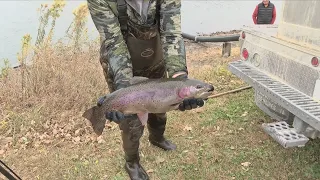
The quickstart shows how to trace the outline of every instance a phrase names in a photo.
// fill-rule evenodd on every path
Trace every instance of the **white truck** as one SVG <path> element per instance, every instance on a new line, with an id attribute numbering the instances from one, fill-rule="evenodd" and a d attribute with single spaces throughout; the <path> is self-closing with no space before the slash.
<path id="1" fill-rule="evenodd" d="M 276 120 L 275 122 L 262 124 L 264 131 L 285 148 L 292 147 L 301 147 L 305 146 L 309 139 L 320 138 L 320 67 L 319 63 L 320 53 L 320 1 L 315 0 L 301 1 L 297 1 L 285 0 L 283 3 L 282 16 L 278 25 L 261 25 L 247 26 L 243 27 L 239 38 L 241 51 L 241 58 L 229 64 L 229 69 L 232 73 L 252 86 L 255 92 L 255 101 L 257 106 L 272 118 Z"/>

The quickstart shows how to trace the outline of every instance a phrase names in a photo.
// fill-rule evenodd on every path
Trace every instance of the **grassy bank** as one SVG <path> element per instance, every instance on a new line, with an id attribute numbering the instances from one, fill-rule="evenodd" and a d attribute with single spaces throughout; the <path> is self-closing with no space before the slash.
<path id="1" fill-rule="evenodd" d="M 6 75 L 0 78 L 0 159 L 4 161 L 24 179 L 121 179 L 129 179 L 123 168 L 124 161 L 119 128 L 114 123 L 110 123 L 101 137 L 96 137 L 88 123 L 81 116 L 84 110 L 92 105 L 97 98 L 108 91 L 99 62 L 99 47 L 98 42 L 86 42 L 86 32 L 83 26 L 88 15 L 85 6 L 80 6 L 74 13 L 75 20 L 70 30 L 69 43 L 53 42 L 49 40 L 54 32 L 54 24 L 63 8 L 63 1 L 57 1 L 52 5 L 43 5 L 43 17 L 48 17 L 46 26 L 46 18 L 42 19 L 43 24 L 39 28 L 38 44 L 30 45 L 30 36 L 24 36 L 20 55 L 21 69 L 6 69 Z M 305 148 L 284 149 L 261 130 L 261 123 L 272 120 L 254 105 L 253 90 L 247 90 L 241 92 L 224 96 L 209 100 L 203 108 L 185 112 L 168 112 L 168 123 L 165 135 L 179 147 L 176 151 L 165 152 L 151 145 L 147 140 L 148 131 L 146 130 L 141 141 L 141 162 L 152 179 L 265 179 L 292 179 L 311 180 L 320 178 L 320 140 L 309 142 Z M 227 58 L 221 58 L 221 47 L 208 43 L 199 44 L 186 42 L 187 62 L 191 77 L 210 82 L 215 85 L 217 93 L 247 85 L 230 73 L 227 68 L 227 64 L 239 56 L 239 48 L 234 46 L 232 50 L 232 56 Z M 32 65 L 26 65 L 26 59 L 32 59 Z"/>

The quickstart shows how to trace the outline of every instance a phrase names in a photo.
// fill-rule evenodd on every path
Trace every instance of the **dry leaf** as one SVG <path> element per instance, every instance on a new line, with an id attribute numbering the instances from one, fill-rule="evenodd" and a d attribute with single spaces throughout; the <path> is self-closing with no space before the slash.
<path id="1" fill-rule="evenodd" d="M 105 142 L 103 138 L 103 136 L 100 136 L 97 138 L 97 142 L 100 144 L 101 144 Z"/>
<path id="2" fill-rule="evenodd" d="M 220 127 L 218 126 L 216 126 L 216 130 L 219 131 L 220 129 Z"/>
<path id="3" fill-rule="evenodd" d="M 51 140 L 46 140 L 42 142 L 45 144 L 49 144 L 53 141 Z"/>
<path id="4" fill-rule="evenodd" d="M 159 163 L 161 163 L 165 161 L 165 159 L 161 157 L 157 157 L 156 161 L 157 165 Z"/>
<path id="5" fill-rule="evenodd" d="M 72 139 L 76 142 L 79 142 L 81 139 L 79 136 Z"/>
<path id="6" fill-rule="evenodd" d="M 105 126 L 107 128 L 112 128 L 113 127 L 111 123 L 106 123 Z"/>
<path id="7" fill-rule="evenodd" d="M 56 135 L 58 132 L 56 129 L 53 129 L 53 135 Z"/>
<path id="8" fill-rule="evenodd" d="M 155 171 L 153 169 L 149 169 L 148 171 L 147 169 L 147 173 L 153 173 Z"/>
<path id="9" fill-rule="evenodd" d="M 243 117 L 247 115 L 248 113 L 249 112 L 244 112 L 241 116 Z"/>
<path id="10" fill-rule="evenodd" d="M 5 144 L 10 143 L 14 140 L 13 139 L 12 137 L 8 137 L 4 138 L 5 139 L 1 142 Z"/>
<path id="11" fill-rule="evenodd" d="M 185 126 L 183 130 L 190 131 L 192 130 L 192 127 L 188 126 Z"/>
<path id="12" fill-rule="evenodd" d="M 75 131 L 75 136 L 81 135 L 80 134 L 82 129 L 79 129 Z"/>
<path id="13" fill-rule="evenodd" d="M 241 163 L 242 166 L 247 167 L 252 163 L 249 162 L 245 162 Z"/>
<path id="14" fill-rule="evenodd" d="M 205 109 L 203 108 L 197 108 L 194 110 L 196 113 L 200 113 L 204 112 Z"/>

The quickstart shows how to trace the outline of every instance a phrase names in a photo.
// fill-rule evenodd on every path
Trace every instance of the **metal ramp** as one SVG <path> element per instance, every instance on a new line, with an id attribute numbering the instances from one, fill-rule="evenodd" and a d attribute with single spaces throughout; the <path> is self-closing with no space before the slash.
<path id="1" fill-rule="evenodd" d="M 229 66 L 229 70 L 234 74 L 249 84 L 257 90 L 261 92 L 266 96 L 271 99 L 278 104 L 292 113 L 299 118 L 304 121 L 315 129 L 320 131 L 320 103 L 314 100 L 309 96 L 288 85 L 274 79 L 262 72 L 242 61 L 238 60 L 230 63 Z M 263 125 L 264 130 L 278 142 L 285 147 L 302 146 L 307 142 L 305 136 L 301 134 L 297 134 L 293 128 L 283 129 L 284 125 L 279 129 L 272 127 L 276 125 L 272 123 L 264 124 Z M 290 136 L 290 132 L 298 135 L 293 138 Z M 290 137 L 283 134 L 288 134 L 288 132 Z M 284 122 L 280 122 L 280 124 L 283 123 L 288 124 Z"/>

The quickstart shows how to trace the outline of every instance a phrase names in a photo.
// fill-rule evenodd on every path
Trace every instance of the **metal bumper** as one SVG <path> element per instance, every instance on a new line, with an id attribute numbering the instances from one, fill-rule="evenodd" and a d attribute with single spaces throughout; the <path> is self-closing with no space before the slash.
<path id="1" fill-rule="evenodd" d="M 289 111 L 297 117 L 315 129 L 320 131 L 320 103 L 314 100 L 309 96 L 286 84 L 275 79 L 271 77 L 265 73 L 252 66 L 248 65 L 246 62 L 240 60 L 229 63 L 229 70 L 234 74 L 249 84 L 255 89 L 262 93 L 269 98 L 281 106 Z"/>

